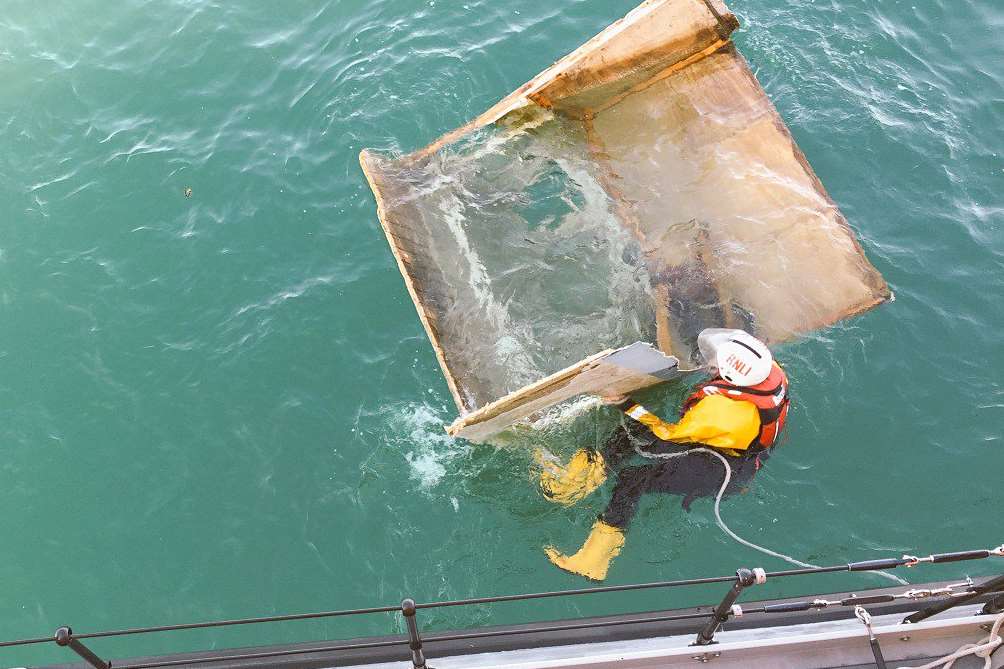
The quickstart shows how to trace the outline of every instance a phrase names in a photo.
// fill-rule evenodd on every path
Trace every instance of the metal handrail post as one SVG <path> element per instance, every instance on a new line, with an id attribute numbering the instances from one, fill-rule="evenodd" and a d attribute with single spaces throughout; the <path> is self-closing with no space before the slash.
<path id="1" fill-rule="evenodd" d="M 421 637 L 418 628 L 416 618 L 417 609 L 415 601 L 409 598 L 405 598 L 401 604 L 401 611 L 406 623 L 409 639 L 409 648 L 411 649 L 413 669 L 427 669 Z"/>
<path id="2" fill-rule="evenodd" d="M 766 574 L 764 570 L 759 568 L 753 570 L 742 568 L 736 571 L 736 579 L 731 588 L 713 613 L 711 619 L 699 633 L 697 638 L 693 645 L 701 646 L 713 644 L 715 634 L 734 612 L 735 603 L 745 588 L 757 584 L 766 582 Z"/>
<path id="3" fill-rule="evenodd" d="M 95 669 L 110 669 L 111 664 L 101 659 L 77 639 L 73 636 L 72 629 L 66 625 L 57 629 L 54 636 L 57 645 L 70 648 Z"/>

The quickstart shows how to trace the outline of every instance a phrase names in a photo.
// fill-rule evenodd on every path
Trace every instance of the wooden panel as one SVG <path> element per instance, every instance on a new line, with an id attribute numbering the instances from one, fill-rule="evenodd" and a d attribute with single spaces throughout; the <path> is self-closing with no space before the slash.
<path id="1" fill-rule="evenodd" d="M 713 318 L 689 325 L 671 324 L 670 344 L 660 340 L 660 348 L 685 359 L 687 346 L 679 332 L 685 329 L 691 338 L 703 327 L 744 327 L 769 343 L 777 343 L 867 309 L 891 297 L 887 285 L 866 258 L 846 222 L 794 142 L 788 130 L 742 58 L 730 45 L 670 76 L 636 92 L 596 116 L 591 125 L 591 138 L 611 189 L 622 202 L 644 248 L 654 286 L 669 299 L 682 293 L 692 302 L 719 309 Z M 697 295 L 713 289 L 710 299 Z"/>
<path id="2" fill-rule="evenodd" d="M 439 330 L 435 314 L 427 308 L 422 285 L 436 282 L 419 282 L 415 280 L 412 260 L 415 255 L 421 253 L 422 245 L 416 244 L 414 248 L 405 250 L 407 242 L 399 237 L 400 231 L 395 228 L 395 219 L 402 216 L 408 218 L 408 212 L 392 211 L 389 202 L 400 203 L 403 198 L 399 192 L 404 186 L 384 177 L 385 168 L 383 160 L 364 149 L 360 154 L 360 164 L 374 194 L 377 204 L 378 217 L 415 307 L 432 345 L 452 396 L 459 409 L 464 410 L 464 403 L 439 338 Z"/>
<path id="3" fill-rule="evenodd" d="M 650 345 L 640 342 L 620 349 L 601 352 L 456 420 L 447 430 L 450 435 L 462 437 L 475 442 L 482 441 L 514 424 L 532 417 L 535 413 L 582 394 L 605 395 L 617 395 L 658 384 L 679 375 L 678 360 L 664 355 Z"/>
<path id="4" fill-rule="evenodd" d="M 477 129 L 496 122 L 526 106 L 558 107 L 562 112 L 578 118 L 588 114 L 588 110 L 648 79 L 663 70 L 688 59 L 715 43 L 725 40 L 739 25 L 737 19 L 720 0 L 648 0 L 521 86 L 466 125 L 449 132 L 422 149 L 406 156 L 404 160 L 420 160 Z"/>
<path id="5" fill-rule="evenodd" d="M 507 362 L 483 354 L 465 355 L 473 334 L 450 308 L 466 288 L 442 277 L 451 261 L 439 226 L 447 225 L 434 205 L 421 210 L 430 189 L 414 188 L 409 179 L 419 170 L 435 179 L 442 148 L 458 140 L 481 139 L 471 131 L 493 124 L 514 132 L 558 118 L 564 125 L 562 141 L 536 145 L 526 154 L 561 161 L 573 153 L 609 198 L 616 220 L 641 242 L 646 285 L 645 336 L 653 331 L 659 348 L 692 368 L 695 335 L 704 327 L 743 327 L 773 344 L 861 312 L 891 298 L 888 286 L 865 256 L 850 227 L 824 189 L 756 79 L 728 39 L 738 23 L 721 0 L 649 0 L 470 122 L 421 150 L 391 161 L 363 152 L 361 162 L 375 194 L 382 226 L 462 416 L 449 429 L 450 433 L 479 441 L 552 405 L 584 393 L 628 391 L 656 383 L 661 377 L 613 363 L 635 348 L 606 350 L 495 401 L 490 400 L 515 385 L 488 382 Z M 465 218 L 464 225 L 477 226 L 479 218 Z"/>
<path id="6" fill-rule="evenodd" d="M 681 63 L 715 43 L 722 42 L 739 24 L 730 12 L 720 13 L 702 0 L 649 0 L 563 60 L 550 79 L 538 85 L 527 97 L 543 107 L 556 109 L 568 115 L 580 118 L 589 114 L 590 110 L 677 63 Z"/>

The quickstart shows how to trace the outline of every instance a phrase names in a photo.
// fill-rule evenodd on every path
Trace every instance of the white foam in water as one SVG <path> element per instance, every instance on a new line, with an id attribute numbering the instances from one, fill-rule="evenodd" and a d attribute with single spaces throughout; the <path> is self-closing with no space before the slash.
<path id="1" fill-rule="evenodd" d="M 593 175 L 581 150 L 567 140 L 572 130 L 547 116 L 533 119 L 520 128 L 482 134 L 474 144 L 463 141 L 434 161 L 414 203 L 425 211 L 429 234 L 436 235 L 427 251 L 445 275 L 451 302 L 440 321 L 440 334 L 450 355 L 468 375 L 467 387 L 474 387 L 475 406 L 495 399 L 603 349 L 653 338 L 644 323 L 652 322 L 650 291 L 636 239 L 613 214 L 609 197 Z"/>
<path id="2" fill-rule="evenodd" d="M 443 429 L 444 419 L 429 406 L 422 404 L 408 405 L 404 410 L 392 410 L 385 414 L 399 416 L 404 427 L 407 431 L 407 437 L 401 438 L 413 449 L 405 453 L 405 459 L 409 465 L 411 478 L 417 481 L 423 489 L 430 489 L 436 486 L 447 474 L 447 465 L 459 452 L 458 443 L 448 436 Z"/>
<path id="3" fill-rule="evenodd" d="M 404 455 L 411 468 L 412 472 L 412 477 L 417 479 L 423 488 L 430 488 L 435 486 L 445 476 L 446 470 L 438 455 L 432 452 L 426 452 L 417 454 L 413 452 Z"/>
<path id="4" fill-rule="evenodd" d="M 541 429 L 561 425 L 565 425 L 592 409 L 600 405 L 600 400 L 595 397 L 586 395 L 550 408 L 534 421 L 534 427 Z"/>
<path id="5" fill-rule="evenodd" d="M 488 318 L 490 326 L 498 333 L 510 332 L 514 329 L 506 306 L 497 300 L 493 292 L 490 278 L 484 264 L 471 246 L 464 225 L 463 204 L 455 193 L 451 192 L 440 203 L 440 210 L 449 230 L 457 244 L 459 256 L 466 262 L 470 284 L 483 315 Z M 500 346 L 503 339 L 507 340 L 504 350 L 499 350 L 507 365 L 521 377 L 532 378 L 537 374 L 537 370 L 531 358 L 517 338 L 509 336 L 498 339 Z"/>

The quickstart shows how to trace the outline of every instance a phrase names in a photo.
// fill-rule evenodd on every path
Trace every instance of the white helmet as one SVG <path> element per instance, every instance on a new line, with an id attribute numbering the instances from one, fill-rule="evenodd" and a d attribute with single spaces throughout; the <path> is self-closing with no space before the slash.
<path id="1" fill-rule="evenodd" d="M 729 383 L 742 387 L 755 386 L 766 380 L 771 373 L 774 358 L 765 344 L 743 330 L 713 328 L 702 331 L 698 338 L 698 345 L 703 358 L 708 367 Z"/>

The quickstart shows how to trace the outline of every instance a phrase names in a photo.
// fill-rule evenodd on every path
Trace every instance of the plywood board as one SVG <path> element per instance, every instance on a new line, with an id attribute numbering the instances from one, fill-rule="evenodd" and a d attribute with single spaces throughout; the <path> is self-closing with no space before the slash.
<path id="1" fill-rule="evenodd" d="M 819 181 L 741 55 L 730 44 L 669 77 L 656 81 L 597 114 L 590 124 L 590 136 L 609 182 L 615 185 L 640 240 L 657 290 L 664 290 L 667 301 L 676 293 L 713 284 L 719 313 L 681 328 L 687 333 L 670 333 L 671 344 L 661 341 L 661 348 L 685 358 L 689 340 L 703 327 L 743 327 L 773 345 L 871 307 L 891 297 L 886 283 L 865 257 L 848 224 Z"/>
<path id="2" fill-rule="evenodd" d="M 531 418 L 537 412 L 583 394 L 604 395 L 612 396 L 626 393 L 670 380 L 679 376 L 678 360 L 664 355 L 648 343 L 637 342 L 624 348 L 601 352 L 456 420 L 447 430 L 449 434 L 475 441 L 483 441 L 512 425 Z"/>
<path id="3" fill-rule="evenodd" d="M 612 376 L 610 359 L 632 342 L 651 341 L 686 368 L 695 367 L 696 335 L 704 327 L 743 327 L 774 345 L 866 310 L 890 298 L 890 292 L 729 37 L 739 23 L 721 0 L 648 0 L 469 123 L 416 152 L 393 159 L 364 151 L 360 161 L 376 196 L 381 223 L 460 412 L 450 434 L 478 440 L 577 394 L 609 390 L 603 378 L 625 391 L 651 384 L 660 377 L 622 367 Z"/>

